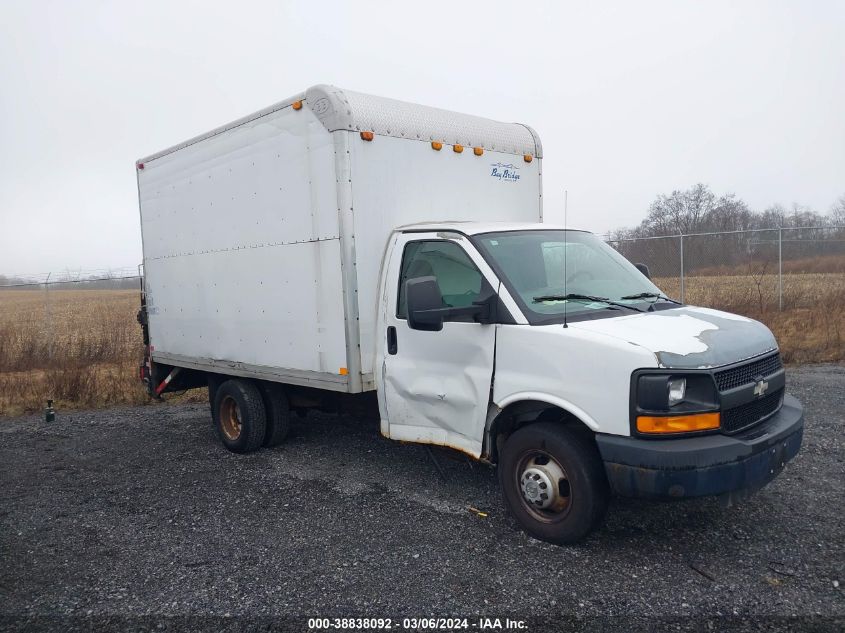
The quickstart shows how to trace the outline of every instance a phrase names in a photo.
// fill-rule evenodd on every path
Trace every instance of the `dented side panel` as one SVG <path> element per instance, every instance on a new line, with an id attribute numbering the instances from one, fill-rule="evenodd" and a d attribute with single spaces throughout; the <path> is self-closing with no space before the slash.
<path id="1" fill-rule="evenodd" d="M 392 439 L 447 445 L 469 453 L 476 457 L 480 456 L 492 371 L 495 326 L 472 323 L 445 323 L 442 332 L 415 331 L 400 322 L 398 335 L 399 351 L 388 363 L 384 376 L 386 399 L 389 412 L 389 432 Z"/>
<path id="2" fill-rule="evenodd" d="M 410 329 L 407 320 L 396 317 L 398 283 L 404 246 L 409 242 L 419 240 L 438 240 L 451 241 L 460 245 L 493 287 L 497 285 L 492 271 L 467 241 L 453 233 L 396 234 L 390 241 L 390 252 L 386 257 L 379 301 L 379 318 L 376 337 L 376 357 L 380 361 L 376 368 L 375 376 L 378 387 L 382 434 L 391 439 L 446 446 L 480 458 L 492 380 L 497 326 L 468 322 L 445 322 L 441 331 L 420 331 Z M 387 328 L 394 328 L 396 346 L 393 354 L 386 348 Z"/>

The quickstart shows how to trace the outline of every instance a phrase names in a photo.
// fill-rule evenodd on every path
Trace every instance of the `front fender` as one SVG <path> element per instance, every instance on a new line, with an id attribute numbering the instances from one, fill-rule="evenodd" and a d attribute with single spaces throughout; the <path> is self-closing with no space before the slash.
<path id="1" fill-rule="evenodd" d="M 533 391 L 524 391 L 511 394 L 500 402 L 495 403 L 500 413 L 510 405 L 520 402 L 530 401 L 545 403 L 565 411 L 577 418 L 594 431 L 599 431 L 599 423 L 595 420 L 583 409 L 574 403 L 552 394 Z"/>
<path id="2" fill-rule="evenodd" d="M 538 400 L 570 412 L 595 432 L 626 436 L 630 435 L 630 382 L 632 372 L 637 369 L 658 367 L 656 355 L 644 347 L 606 334 L 582 329 L 571 323 L 568 328 L 558 325 L 535 326 L 519 325 L 500 325 L 497 335 L 494 385 L 492 401 L 500 408 L 521 400 Z"/>
<path id="3" fill-rule="evenodd" d="M 501 402 L 495 403 L 491 402 L 488 408 L 488 413 L 484 431 L 483 446 L 483 454 L 486 459 L 495 462 L 496 451 L 495 446 L 496 438 L 494 430 L 498 433 L 497 422 L 508 407 L 521 403 L 545 405 L 565 412 L 584 422 L 588 427 L 594 431 L 598 430 L 598 423 L 584 410 L 572 403 L 554 395 L 540 392 L 525 391 L 512 394 Z"/>

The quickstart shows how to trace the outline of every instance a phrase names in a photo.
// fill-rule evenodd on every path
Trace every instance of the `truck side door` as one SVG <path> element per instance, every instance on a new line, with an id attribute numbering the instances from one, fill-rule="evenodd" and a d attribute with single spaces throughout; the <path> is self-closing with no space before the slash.
<path id="1" fill-rule="evenodd" d="M 441 331 L 414 330 L 408 324 L 406 282 L 410 279 L 435 277 L 445 307 L 467 307 L 497 294 L 498 282 L 490 269 L 464 237 L 455 234 L 455 239 L 443 239 L 443 233 L 406 233 L 396 235 L 382 283 L 376 371 L 383 434 L 393 439 L 449 446 L 478 457 L 482 450 L 483 434 L 493 375 L 496 325 L 478 323 L 470 314 L 445 318 Z"/>

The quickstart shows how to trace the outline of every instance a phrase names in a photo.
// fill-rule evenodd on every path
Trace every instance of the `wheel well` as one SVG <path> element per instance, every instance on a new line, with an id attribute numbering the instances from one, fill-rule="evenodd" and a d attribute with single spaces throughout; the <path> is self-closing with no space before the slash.
<path id="1" fill-rule="evenodd" d="M 582 420 L 570 412 L 555 405 L 541 401 L 527 400 L 512 403 L 498 413 L 490 425 L 486 439 L 488 448 L 489 458 L 492 463 L 497 463 L 501 446 L 508 436 L 518 429 L 530 424 L 541 422 L 554 422 L 573 427 L 594 442 L 594 431 L 587 426 Z"/>

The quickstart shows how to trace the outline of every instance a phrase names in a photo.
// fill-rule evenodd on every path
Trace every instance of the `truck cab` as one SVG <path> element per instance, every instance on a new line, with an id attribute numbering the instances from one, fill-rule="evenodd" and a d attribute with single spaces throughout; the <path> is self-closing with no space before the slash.
<path id="1" fill-rule="evenodd" d="M 669 499 L 709 495 L 739 496 L 764 485 L 797 453 L 802 439 L 803 413 L 800 403 L 785 393 L 785 375 L 774 336 L 763 324 L 741 316 L 682 304 L 669 298 L 635 266 L 591 233 L 542 224 L 446 223 L 405 226 L 392 233 L 384 259 L 379 297 L 376 379 L 382 434 L 392 439 L 447 446 L 497 465 L 506 502 L 528 533 L 553 543 L 580 540 L 603 517 L 609 492 Z"/>

